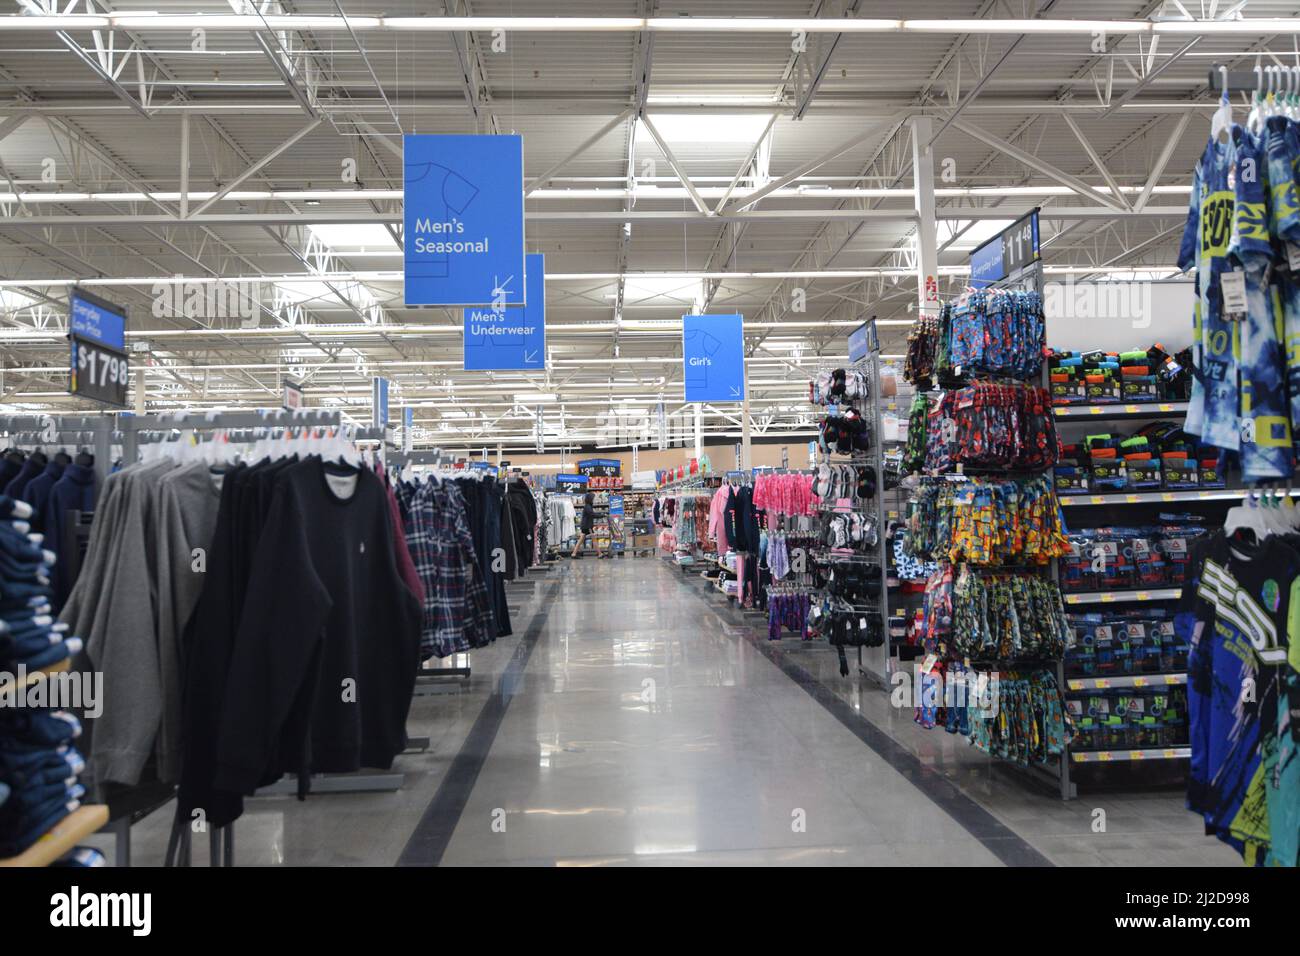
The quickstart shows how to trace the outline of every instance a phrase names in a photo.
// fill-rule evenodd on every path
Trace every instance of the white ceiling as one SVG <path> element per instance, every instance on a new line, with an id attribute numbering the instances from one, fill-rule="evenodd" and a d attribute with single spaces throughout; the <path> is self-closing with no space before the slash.
<path id="1" fill-rule="evenodd" d="M 19 30 L 0 22 L 0 193 L 0 348 L 3 408 L 71 410 L 61 323 L 71 279 L 131 309 L 131 334 L 151 346 L 144 378 L 149 408 L 276 406 L 283 375 L 306 377 L 308 400 L 369 419 L 371 374 L 393 379 L 393 406 L 412 405 L 427 444 L 533 446 L 533 410 L 544 402 L 551 441 L 594 442 L 610 405 L 623 399 L 680 409 L 680 333 L 670 326 L 702 294 L 713 311 L 742 311 L 750 334 L 752 410 L 767 433 L 806 431 L 805 383 L 818 364 L 842 361 L 848 328 L 870 315 L 879 317 L 887 354 L 901 353 L 915 292 L 910 117 L 929 116 L 936 139 L 939 230 L 944 291 L 958 290 L 973 231 L 947 246 L 954 229 L 990 230 L 1033 205 L 1042 205 L 1048 269 L 1173 271 L 1191 170 L 1208 134 L 1210 68 L 1296 63 L 1295 34 L 1239 27 L 1240 34 L 1073 33 L 813 32 L 797 53 L 788 30 L 504 30 L 505 51 L 494 53 L 491 33 L 365 28 L 351 34 L 301 19 L 285 30 L 206 29 L 201 50 L 189 28 Z M 550 367 L 545 375 L 463 373 L 458 314 L 402 307 L 399 133 L 518 132 L 524 137 L 526 178 L 540 177 L 605 127 L 607 132 L 528 198 L 527 250 L 546 254 Z M 1032 15 L 1020 2 L 783 0 L 488 2 L 388 0 L 283 0 L 262 7 L 268 17 L 507 17 L 804 18 L 828 21 L 848 17 L 1001 20 Z M 257 329 L 242 329 L 237 318 L 154 316 L 155 282 L 167 276 L 252 282 L 264 308 Z M 737 175 L 736 196 L 838 152 L 737 218 L 701 216 L 646 129 L 624 114 L 645 93 L 647 114 L 711 208 Z M 1070 122 L 1132 204 L 1175 135 L 1155 191 L 1140 214 L 1116 214 L 1063 186 L 1059 176 L 1100 188 L 1107 184 Z M 1145 20 L 1165 5 L 1118 0 L 1055 0 L 1041 16 L 1048 20 Z M 189 118 L 191 211 L 312 122 L 320 123 L 195 219 L 179 220 L 182 124 Z M 158 15 L 232 13 L 226 0 L 149 0 Z M 1294 0 L 1250 0 L 1242 12 L 1249 19 L 1297 17 Z M 719 407 L 705 416 L 710 434 L 738 434 L 737 410 Z M 1029 165 L 958 127 L 965 123 L 1036 158 Z M 770 157 L 748 163 L 771 115 Z M 93 2 L 91 13 L 131 12 L 125 2 Z M 807 311 L 791 310 L 793 287 L 806 289 Z M 1192 15 L 1210 16 L 1212 3 L 1183 0 Z M 346 160 L 356 161 L 357 182 L 341 180 Z M 637 181 L 634 204 L 626 192 L 630 167 Z"/>

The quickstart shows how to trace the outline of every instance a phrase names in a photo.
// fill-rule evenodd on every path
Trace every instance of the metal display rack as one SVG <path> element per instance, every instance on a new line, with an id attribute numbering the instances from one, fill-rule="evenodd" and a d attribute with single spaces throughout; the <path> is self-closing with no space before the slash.
<path id="1" fill-rule="evenodd" d="M 882 645 L 867 648 L 857 646 L 857 672 L 884 687 L 889 686 L 890 638 L 889 604 L 886 551 L 887 544 L 886 495 L 884 476 L 883 418 L 880 391 L 880 347 L 875 323 L 873 319 L 864 324 L 868 346 L 866 355 L 846 367 L 846 371 L 862 373 L 870 383 L 870 397 L 864 408 L 860 404 L 857 409 L 871 425 L 873 438 L 871 451 L 856 455 L 840 455 L 818 448 L 818 464 L 853 464 L 870 465 L 875 471 L 877 482 L 876 493 L 867 506 L 848 509 L 828 507 L 826 511 L 851 510 L 860 513 L 869 510 L 876 522 L 877 538 L 874 555 L 823 552 L 813 551 L 813 561 L 832 564 L 842 561 L 874 562 L 877 566 L 881 577 L 878 598 L 865 605 L 854 605 L 852 611 L 879 615 Z M 835 599 L 819 588 L 812 593 L 814 602 L 828 599 L 834 607 Z M 837 406 L 826 406 L 828 413 Z"/>
<path id="2" fill-rule="evenodd" d="M 1057 498 L 1070 517 L 1072 531 L 1126 522 L 1123 517 L 1167 503 L 1220 509 L 1247 496 L 1248 489 L 1192 489 L 1061 495 Z M 1183 418 L 1189 403 L 1176 401 L 1135 404 L 1126 403 L 1058 406 L 1053 412 L 1061 425 L 1090 426 L 1116 420 Z M 1181 598 L 1182 587 L 1158 587 L 1062 593 L 1067 609 L 1086 611 L 1117 605 L 1168 604 Z M 1067 677 L 1061 687 L 1067 699 L 1090 691 L 1186 686 L 1188 673 L 1184 670 L 1164 673 L 1121 674 L 1098 677 Z M 1066 748 L 1071 764 L 1097 764 L 1113 762 L 1184 760 L 1190 756 L 1189 746 L 1083 750 Z M 1286 494 L 1300 494 L 1288 488 Z"/>

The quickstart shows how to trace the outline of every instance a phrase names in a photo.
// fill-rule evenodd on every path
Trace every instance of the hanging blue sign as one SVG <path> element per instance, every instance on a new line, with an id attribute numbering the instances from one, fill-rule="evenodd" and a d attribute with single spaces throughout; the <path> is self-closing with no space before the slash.
<path id="1" fill-rule="evenodd" d="M 878 348 L 878 341 L 874 319 L 871 319 L 852 331 L 849 336 L 848 343 L 849 362 L 858 362 L 865 358 L 874 350 Z"/>
<path id="2" fill-rule="evenodd" d="M 518 306 L 524 304 L 524 215 L 522 138 L 517 135 L 405 135 L 404 139 L 404 253 L 405 303 L 409 306 Z"/>
<path id="3" fill-rule="evenodd" d="M 124 351 L 125 309 L 73 287 L 69 295 L 69 333 L 120 352 Z"/>
<path id="4" fill-rule="evenodd" d="M 988 286 L 1016 273 L 1032 263 L 1041 259 L 1041 252 L 1038 210 L 1033 210 L 972 252 L 970 259 L 970 286 L 977 288 Z"/>
<path id="5" fill-rule="evenodd" d="M 683 315 L 683 370 L 685 402 L 735 402 L 744 400 L 744 354 L 743 317 L 738 314 L 725 315 Z"/>
<path id="6" fill-rule="evenodd" d="M 544 255 L 532 254 L 525 257 L 527 302 L 522 308 L 465 308 L 463 312 L 464 335 L 463 366 L 465 370 L 541 370 L 545 368 L 546 349 L 545 336 L 545 290 Z"/>

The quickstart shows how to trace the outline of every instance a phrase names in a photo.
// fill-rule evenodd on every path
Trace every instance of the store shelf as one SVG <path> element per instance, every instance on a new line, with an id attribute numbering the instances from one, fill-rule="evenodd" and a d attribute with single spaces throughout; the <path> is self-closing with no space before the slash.
<path id="1" fill-rule="evenodd" d="M 1135 749 L 1071 752 L 1072 761 L 1079 763 L 1185 759 L 1190 757 L 1190 746 L 1167 748 Z"/>
<path id="2" fill-rule="evenodd" d="M 1062 507 L 1078 506 L 1179 502 L 1214 500 L 1242 500 L 1252 489 L 1211 489 L 1207 490 L 1164 491 L 1099 494 L 1058 495 L 1058 499 Z M 1293 489 L 1288 492 L 1291 496 L 1300 496 L 1300 489 Z"/>
<path id="3" fill-rule="evenodd" d="M 1066 605 L 1101 603 L 1117 603 L 1124 602 L 1177 600 L 1183 594 L 1181 587 L 1145 590 L 1126 590 L 1070 593 L 1062 594 Z"/>
<path id="4" fill-rule="evenodd" d="M 1187 681 L 1187 673 L 1124 675 L 1108 677 L 1076 678 L 1066 678 L 1067 691 L 1076 691 L 1094 689 L 1115 689 L 1185 685 Z"/>
<path id="5" fill-rule="evenodd" d="M 50 865 L 75 847 L 79 841 L 101 829 L 108 821 L 109 813 L 107 805 L 85 805 L 72 812 L 22 854 L 0 860 L 0 867 L 42 867 Z"/>
<path id="6" fill-rule="evenodd" d="M 1062 419 L 1119 418 L 1162 417 L 1168 415 L 1185 414 L 1188 408 L 1188 402 L 1161 402 L 1157 403 L 1116 403 L 1084 405 L 1054 406 L 1055 418 Z"/>

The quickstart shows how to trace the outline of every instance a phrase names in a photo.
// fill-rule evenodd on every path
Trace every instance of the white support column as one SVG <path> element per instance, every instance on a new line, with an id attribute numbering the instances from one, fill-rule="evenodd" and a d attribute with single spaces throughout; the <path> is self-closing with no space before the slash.
<path id="1" fill-rule="evenodd" d="M 694 404 L 694 424 L 695 456 L 698 460 L 703 454 L 703 442 L 702 403 L 698 402 Z"/>
<path id="2" fill-rule="evenodd" d="M 750 400 L 748 377 L 748 363 L 746 359 L 742 365 L 743 386 L 743 396 L 741 413 L 742 427 L 742 440 L 741 469 L 748 472 L 752 467 L 752 448 Z"/>
<path id="3" fill-rule="evenodd" d="M 913 153 L 914 206 L 918 218 L 916 238 L 916 260 L 918 287 L 918 308 L 920 315 L 928 312 L 937 313 L 939 309 L 937 261 L 937 238 L 934 181 L 934 163 L 931 132 L 931 118 L 927 116 L 911 118 Z"/>

